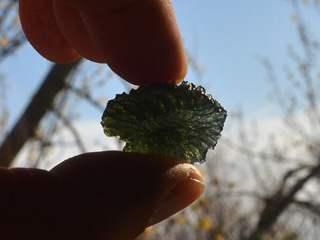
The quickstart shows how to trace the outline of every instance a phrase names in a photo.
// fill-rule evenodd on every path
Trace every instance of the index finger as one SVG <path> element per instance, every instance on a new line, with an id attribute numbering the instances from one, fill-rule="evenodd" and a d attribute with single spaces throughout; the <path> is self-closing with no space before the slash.
<path id="1" fill-rule="evenodd" d="M 57 63 L 67 63 L 73 61 L 79 57 L 79 53 L 95 61 L 105 61 L 115 73 L 132 84 L 140 85 L 161 82 L 173 82 L 178 83 L 185 77 L 187 68 L 185 54 L 182 40 L 170 0 L 111 0 L 107 1 L 101 0 L 92 1 L 86 0 L 66 0 L 78 14 L 70 14 L 61 7 L 53 13 L 53 0 L 20 0 L 20 18 L 26 36 L 35 49 L 46 58 Z M 75 20 L 79 23 L 66 24 Z M 80 13 L 78 20 L 73 17 Z"/>
<path id="2" fill-rule="evenodd" d="M 80 9 L 80 13 L 94 44 L 105 59 L 110 68 L 121 77 L 131 83 L 138 85 L 162 82 L 170 82 L 179 83 L 185 77 L 187 69 L 185 54 L 183 43 L 175 16 L 171 0 L 138 0 L 134 1 L 124 1 L 131 3 L 127 5 L 112 11 L 102 13 L 98 11 L 94 13 L 91 6 L 90 11 Z M 101 8 L 106 6 L 106 2 L 111 3 L 115 1 L 96 1 L 102 4 Z M 84 4 L 85 0 L 80 1 Z M 97 4 L 92 5 L 97 7 Z"/>

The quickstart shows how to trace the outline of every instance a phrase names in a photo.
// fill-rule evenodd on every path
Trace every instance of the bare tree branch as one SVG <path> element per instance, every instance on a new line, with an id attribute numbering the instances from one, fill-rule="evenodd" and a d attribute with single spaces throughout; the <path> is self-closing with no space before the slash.
<path id="1" fill-rule="evenodd" d="M 0 62 L 2 62 L 5 58 L 10 56 L 14 53 L 17 48 L 21 46 L 26 42 L 26 38 L 20 24 L 18 20 L 18 0 L 3 0 L 1 3 L 0 10 L 1 14 L 0 15 L 0 46 L 1 44 L 0 53 Z"/>
<path id="2" fill-rule="evenodd" d="M 263 210 L 260 215 L 260 218 L 257 225 L 255 230 L 252 233 L 246 240 L 256 240 L 260 239 L 265 232 L 269 230 L 272 225 L 276 222 L 278 218 L 287 208 L 294 200 L 295 195 L 300 191 L 309 180 L 319 174 L 320 170 L 320 165 L 316 166 L 316 167 L 312 168 L 308 175 L 298 180 L 286 195 L 283 195 L 283 190 L 282 186 L 271 196 L 265 199 L 265 206 Z"/>
<path id="3" fill-rule="evenodd" d="M 320 218 L 320 206 L 318 205 L 316 205 L 308 201 L 304 201 L 294 200 L 292 203 L 296 204 L 298 206 L 308 210 L 313 214 L 318 215 L 316 216 Z"/>
<path id="4" fill-rule="evenodd" d="M 96 100 L 91 97 L 87 92 L 79 88 L 77 88 L 70 84 L 67 84 L 66 87 L 73 92 L 81 97 L 87 101 L 95 107 L 101 111 L 105 110 L 104 109 L 104 105 L 103 105 Z"/>
<path id="5" fill-rule="evenodd" d="M 86 149 L 84 143 L 83 143 L 79 134 L 75 127 L 73 125 L 71 121 L 66 117 L 60 114 L 56 111 L 53 112 L 58 116 L 58 118 L 62 120 L 63 124 L 68 128 L 74 137 L 74 138 L 79 149 L 82 153 L 86 152 Z"/>
<path id="6" fill-rule="evenodd" d="M 4 141 L 0 147 L 0 166 L 7 167 L 9 166 L 28 139 L 34 135 L 34 130 L 38 125 L 40 121 L 47 111 L 51 109 L 55 96 L 64 88 L 70 74 L 79 64 L 82 60 L 80 59 L 72 63 L 63 65 L 61 64 L 55 64 L 51 69 L 43 83 L 37 92 L 34 96 L 24 112 Z"/>

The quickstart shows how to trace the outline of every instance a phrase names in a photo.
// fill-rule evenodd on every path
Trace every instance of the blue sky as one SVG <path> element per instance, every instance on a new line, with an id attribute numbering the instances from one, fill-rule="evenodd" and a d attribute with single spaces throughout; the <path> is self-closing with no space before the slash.
<path id="1" fill-rule="evenodd" d="M 240 105 L 247 111 L 255 112 L 268 103 L 266 97 L 267 83 L 265 80 L 265 72 L 259 60 L 262 56 L 269 58 L 277 64 L 281 64 L 286 62 L 286 46 L 293 41 L 295 41 L 296 34 L 294 26 L 290 20 L 290 16 L 292 12 L 290 5 L 285 1 L 262 0 L 258 1 L 251 0 L 241 1 L 216 1 L 189 1 L 182 3 L 175 0 L 175 7 L 182 34 L 184 36 L 186 48 L 192 52 L 194 44 L 198 44 L 197 54 L 197 58 L 200 64 L 206 68 L 203 79 L 215 96 L 228 108 L 236 108 Z"/>
<path id="2" fill-rule="evenodd" d="M 293 10 L 287 0 L 203 0 L 197 1 L 187 0 L 183 1 L 175 0 L 173 2 L 178 22 L 185 44 L 186 49 L 194 56 L 198 64 L 202 66 L 205 70 L 202 75 L 201 82 L 214 97 L 218 99 L 227 110 L 236 109 L 240 106 L 249 115 L 254 115 L 265 109 L 269 109 L 268 114 L 275 114 L 266 97 L 271 88 L 266 80 L 266 74 L 263 67 L 259 61 L 260 58 L 265 57 L 271 60 L 280 71 L 282 65 L 289 61 L 286 48 L 290 44 L 297 45 L 297 36 L 295 26 L 290 20 Z M 6 73 L 9 87 L 8 101 L 11 110 L 10 121 L 14 121 L 25 105 L 31 95 L 35 91 L 51 64 L 40 56 L 28 43 L 14 56 L 2 63 L 2 70 Z M 110 96 L 123 91 L 121 83 L 115 80 L 113 89 L 100 89 Z M 199 84 L 199 78 L 191 69 L 185 79 Z M 94 114 L 85 114 L 90 118 L 99 118 L 100 113 L 95 112 Z M 312 21 L 314 17 L 311 10 L 307 15 L 307 20 Z"/>

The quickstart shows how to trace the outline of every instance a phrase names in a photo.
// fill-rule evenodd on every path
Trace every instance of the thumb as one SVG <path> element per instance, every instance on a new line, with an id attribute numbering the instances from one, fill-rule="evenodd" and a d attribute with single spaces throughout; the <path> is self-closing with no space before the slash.
<path id="1" fill-rule="evenodd" d="M 73 237 L 76 232 L 82 237 L 89 233 L 88 237 L 83 239 L 117 239 L 130 240 L 136 238 L 146 227 L 161 221 L 189 205 L 202 194 L 204 187 L 200 173 L 194 166 L 176 158 L 142 154 L 118 152 L 101 152 L 81 155 L 68 160 L 52 169 L 51 172 L 57 175 L 65 185 L 68 198 L 73 208 L 72 215 L 68 209 L 66 216 L 71 215 L 73 220 L 72 224 L 67 227 L 73 229 Z M 96 238 L 91 234 L 96 233 Z M 66 217 L 67 222 L 71 221 Z"/>
<path id="2" fill-rule="evenodd" d="M 57 240 L 81 239 L 86 240 L 133 240 L 148 226 L 159 222 L 187 206 L 200 196 L 204 188 L 199 171 L 192 165 L 181 160 L 169 157 L 119 152 L 100 152 L 80 155 L 63 162 L 49 172 L 37 169 L 8 169 L 0 168 L 0 188 L 3 192 L 0 207 L 0 233 L 1 239 L 10 239 Z"/>

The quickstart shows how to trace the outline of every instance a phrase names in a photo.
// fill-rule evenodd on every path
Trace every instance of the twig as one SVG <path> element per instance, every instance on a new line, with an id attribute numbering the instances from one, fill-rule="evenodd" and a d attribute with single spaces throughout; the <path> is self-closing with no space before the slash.
<path id="1" fill-rule="evenodd" d="M 50 71 L 47 76 L 43 83 L 37 92 L 34 96 L 24 112 L 4 141 L 0 147 L 0 166 L 7 167 L 9 166 L 28 139 L 34 136 L 34 131 L 38 125 L 40 121 L 47 111 L 51 109 L 55 96 L 64 88 L 70 74 L 79 64 L 82 60 L 80 59 L 72 63 L 63 65 L 61 64 L 55 64 Z"/>
<path id="2" fill-rule="evenodd" d="M 283 191 L 282 185 L 275 194 L 265 199 L 266 204 L 263 210 L 260 215 L 260 218 L 257 225 L 255 229 L 252 233 L 246 240 L 256 240 L 261 239 L 262 235 L 276 222 L 278 218 L 287 208 L 294 200 L 295 195 L 299 192 L 308 181 L 315 176 L 320 173 L 320 165 L 319 165 L 311 169 L 310 173 L 306 176 L 297 181 L 296 183 L 286 195 L 283 195 Z"/>
<path id="3" fill-rule="evenodd" d="M 54 112 L 58 118 L 62 120 L 63 124 L 68 128 L 74 137 L 74 138 L 79 149 L 82 153 L 86 152 L 86 150 L 85 146 L 82 141 L 80 135 L 79 135 L 77 130 L 76 129 L 73 125 L 71 121 L 66 117 L 63 115 L 57 113 L 59 112 L 55 110 Z"/>

